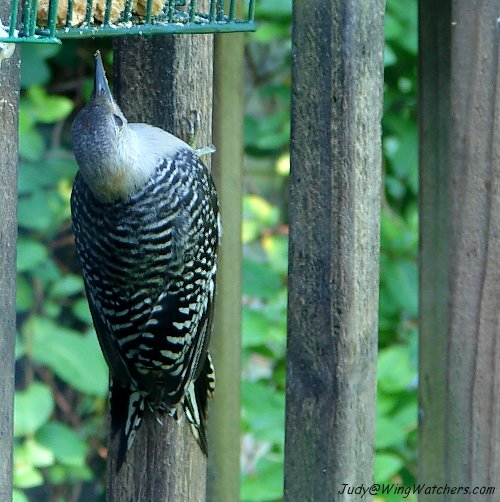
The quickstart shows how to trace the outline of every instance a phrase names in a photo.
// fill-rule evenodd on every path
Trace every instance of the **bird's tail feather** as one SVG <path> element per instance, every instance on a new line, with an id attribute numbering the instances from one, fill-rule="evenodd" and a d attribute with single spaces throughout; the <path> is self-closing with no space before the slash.
<path id="1" fill-rule="evenodd" d="M 215 373 L 213 364 L 210 356 L 208 353 L 204 367 L 197 379 L 188 386 L 183 402 L 184 411 L 189 422 L 193 433 L 203 452 L 208 456 L 208 449 L 206 433 L 206 424 L 208 412 L 208 399 L 212 397 L 215 389 Z"/>
<path id="2" fill-rule="evenodd" d="M 128 388 L 123 387 L 112 379 L 110 384 L 111 436 L 120 435 L 117 462 L 117 471 L 119 471 L 125 460 L 127 452 L 133 445 L 136 434 L 141 424 L 145 409 L 145 398 L 137 391 L 132 391 Z M 204 453 L 208 454 L 206 431 L 206 423 L 208 412 L 208 399 L 212 397 L 215 389 L 215 371 L 210 355 L 207 355 L 206 361 L 200 374 L 196 380 L 189 385 L 182 403 L 183 408 L 194 435 Z"/>
<path id="3" fill-rule="evenodd" d="M 120 434 L 117 462 L 117 471 L 119 471 L 124 462 L 127 452 L 133 445 L 138 428 L 139 429 L 144 413 L 145 401 L 139 392 L 123 387 L 111 380 L 110 389 L 111 429 L 111 435 Z"/>

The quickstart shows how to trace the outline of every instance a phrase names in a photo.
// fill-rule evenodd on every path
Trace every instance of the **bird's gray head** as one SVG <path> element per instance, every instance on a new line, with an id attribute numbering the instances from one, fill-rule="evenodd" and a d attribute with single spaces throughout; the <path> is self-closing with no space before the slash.
<path id="1" fill-rule="evenodd" d="M 111 200 L 120 198 L 120 188 L 124 183 L 137 158 L 134 135 L 127 126 L 127 121 L 112 96 L 109 88 L 100 53 L 96 52 L 94 88 L 88 103 L 75 118 L 72 129 L 73 149 L 81 174 L 86 182 L 97 197 L 103 200 Z"/>

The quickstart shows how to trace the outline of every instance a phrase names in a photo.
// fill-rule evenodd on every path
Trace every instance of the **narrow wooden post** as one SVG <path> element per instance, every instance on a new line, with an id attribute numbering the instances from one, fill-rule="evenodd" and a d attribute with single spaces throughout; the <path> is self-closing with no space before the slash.
<path id="1" fill-rule="evenodd" d="M 222 222 L 224 231 L 220 249 L 218 273 L 215 323 L 211 346 L 216 368 L 216 390 L 214 399 L 209 411 L 209 444 L 207 500 L 211 502 L 231 502 L 239 500 L 240 458 L 240 406 L 241 340 L 241 242 L 243 143 L 244 85 L 243 57 L 244 34 L 219 34 L 215 38 L 214 84 L 214 143 L 218 149 L 213 159 L 213 172 L 220 199 Z"/>
<path id="2" fill-rule="evenodd" d="M 449 125 L 450 103 L 451 1 L 435 2 L 428 0 L 421 0 L 419 5 L 420 59 L 420 197 L 420 357 L 419 365 L 420 381 L 419 389 L 420 411 L 419 438 L 419 481 L 431 480 L 439 486 L 445 486 L 445 428 L 447 356 L 448 292 L 448 240 L 449 142 L 450 136 Z"/>
<path id="3" fill-rule="evenodd" d="M 496 486 L 495 501 L 498 496 L 500 473 L 500 336 L 500 145 L 500 51 L 500 0 L 450 0 L 443 2 L 420 0 L 420 37 L 421 191 L 420 214 L 421 227 L 420 282 L 420 416 L 419 475 L 421 483 L 467 487 Z M 463 501 L 475 499 L 472 493 L 453 494 L 453 500 Z M 434 495 L 433 500 L 450 500 L 449 495 Z"/>
<path id="4" fill-rule="evenodd" d="M 346 494 L 347 486 L 370 485 L 373 468 L 378 296 L 379 256 L 379 223 L 381 176 L 381 127 L 383 72 L 383 29 L 384 1 L 341 0 L 334 2 L 295 0 L 293 17 L 291 174 L 290 179 L 290 229 L 285 478 L 285 501 L 314 501 L 355 500 Z"/>
<path id="5" fill-rule="evenodd" d="M 12 500 L 12 484 L 14 388 L 14 370 L 15 358 L 14 354 L 16 325 L 16 255 L 17 221 L 16 217 L 17 195 L 18 124 L 19 78 L 19 53 L 17 49 L 11 58 L 3 61 L 0 70 L 0 243 L 0 352 L 2 360 L 0 367 L 0 500 L 8 502 Z M 0 0 L 0 19 L 8 19 L 10 1 Z"/>
<path id="6" fill-rule="evenodd" d="M 211 144 L 213 36 L 208 35 L 175 36 L 129 37 L 115 40 L 115 80 L 115 93 L 127 119 L 136 122 L 146 122 L 160 127 L 180 137 L 186 137 L 186 119 L 193 119 L 192 111 L 199 111 L 201 118 L 201 129 L 196 141 L 200 146 Z M 112 440 L 109 445 L 108 478 L 108 502 L 201 502 L 205 500 L 206 484 L 206 459 L 195 440 L 187 422 L 184 418 L 177 422 L 169 416 L 164 417 L 162 427 L 151 413 L 147 413 L 144 422 L 138 432 L 134 446 L 120 472 L 116 473 L 116 462 L 117 443 Z M 205 157 L 207 164 L 211 159 Z"/>

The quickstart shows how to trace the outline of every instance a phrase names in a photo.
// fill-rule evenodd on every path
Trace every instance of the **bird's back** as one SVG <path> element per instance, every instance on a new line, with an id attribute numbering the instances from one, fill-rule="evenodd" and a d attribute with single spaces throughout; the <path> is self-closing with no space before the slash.
<path id="1" fill-rule="evenodd" d="M 218 212 L 216 192 L 208 170 L 191 150 L 181 149 L 172 158 L 161 161 L 150 180 L 126 201 L 106 203 L 96 198 L 80 174 L 75 181 L 71 200 L 76 247 L 82 268 L 89 303 L 99 340 L 114 380 L 119 384 L 141 394 L 152 409 L 169 410 L 183 398 L 187 388 L 204 369 L 207 347 L 211 326 L 214 295 L 218 238 Z"/>

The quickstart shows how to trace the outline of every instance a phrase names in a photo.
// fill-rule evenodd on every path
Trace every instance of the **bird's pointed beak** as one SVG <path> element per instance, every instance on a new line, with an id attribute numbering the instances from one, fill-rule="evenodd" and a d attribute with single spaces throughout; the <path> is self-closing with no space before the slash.
<path id="1" fill-rule="evenodd" d="M 113 98 L 108 84 L 105 71 L 103 65 L 101 56 L 100 51 L 97 51 L 95 55 L 96 60 L 95 67 L 94 89 L 92 95 L 94 99 L 100 96 L 104 96 L 108 100 L 112 102 Z"/>

